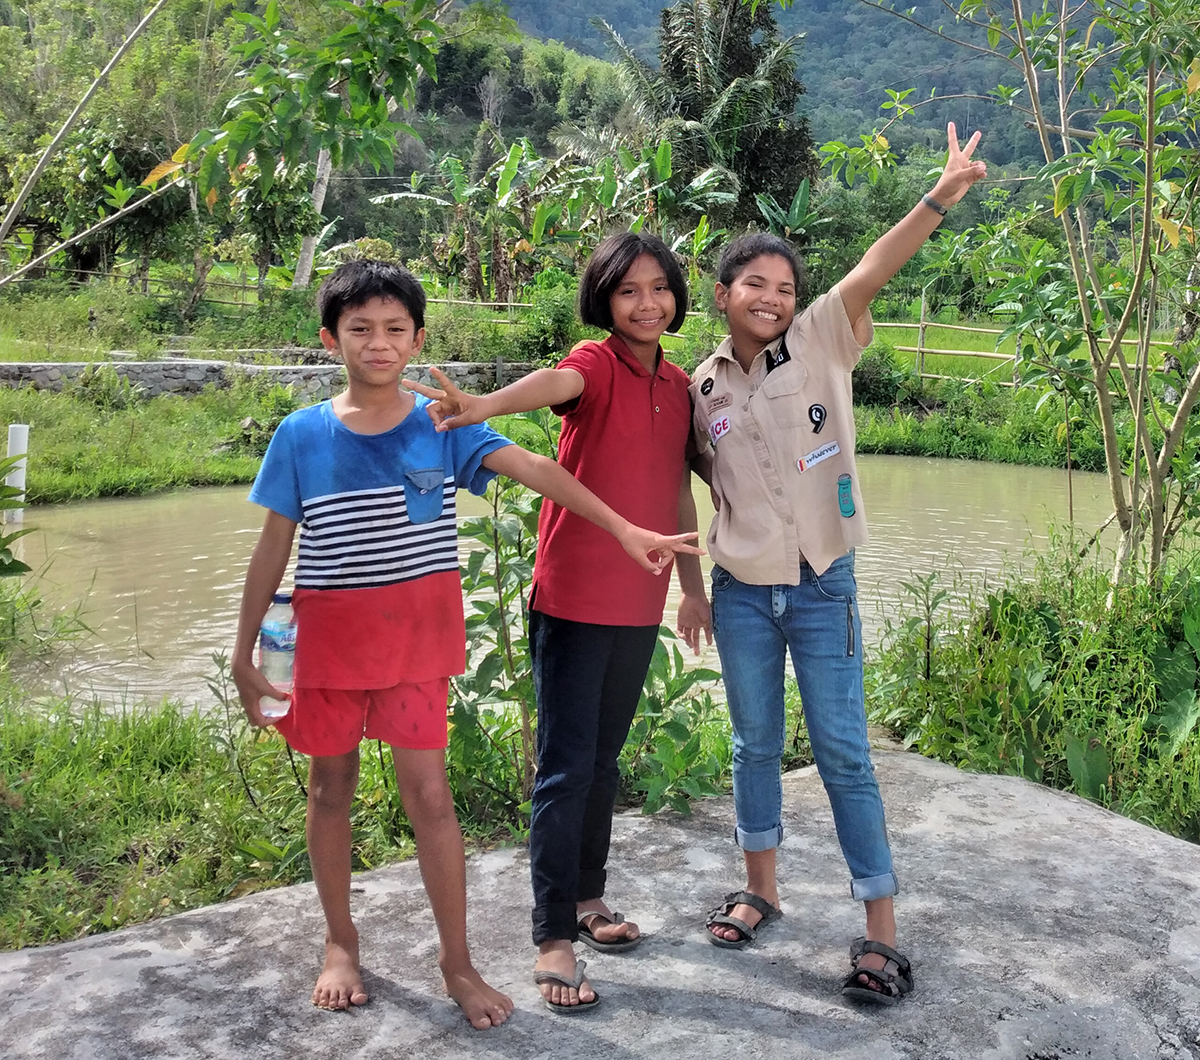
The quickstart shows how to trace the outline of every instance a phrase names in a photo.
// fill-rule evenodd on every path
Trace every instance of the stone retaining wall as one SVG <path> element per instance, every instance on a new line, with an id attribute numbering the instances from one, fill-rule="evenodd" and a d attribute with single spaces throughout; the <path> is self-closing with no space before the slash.
<path id="1" fill-rule="evenodd" d="M 208 385 L 228 387 L 235 375 L 266 375 L 274 381 L 292 386 L 306 398 L 314 401 L 326 399 L 344 387 L 344 373 L 340 365 L 249 365 L 221 361 L 181 358 L 150 361 L 95 362 L 96 367 L 107 364 L 151 396 L 167 393 L 196 394 Z M 41 390 L 61 391 L 65 383 L 78 377 L 93 364 L 82 362 L 2 362 L 0 366 L 0 386 L 13 387 L 29 386 Z M 536 365 L 498 361 L 489 363 L 451 363 L 438 366 L 460 387 L 472 393 L 484 393 L 528 375 Z M 407 374 L 408 378 L 427 383 L 433 382 L 426 365 L 413 365 Z"/>

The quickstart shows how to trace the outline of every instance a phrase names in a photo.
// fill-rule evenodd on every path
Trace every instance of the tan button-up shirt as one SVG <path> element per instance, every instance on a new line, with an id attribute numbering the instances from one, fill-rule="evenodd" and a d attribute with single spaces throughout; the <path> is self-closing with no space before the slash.
<path id="1" fill-rule="evenodd" d="M 713 450 L 713 488 L 721 502 L 706 540 L 713 560 L 746 584 L 799 584 L 802 558 L 819 574 L 847 550 L 867 542 L 867 528 L 854 460 L 855 430 L 851 397 L 851 372 L 862 353 L 836 286 L 795 317 L 786 334 L 756 355 L 748 373 L 737 363 L 729 337 L 696 371 L 690 388 L 694 403 L 693 430 L 699 451 Z"/>

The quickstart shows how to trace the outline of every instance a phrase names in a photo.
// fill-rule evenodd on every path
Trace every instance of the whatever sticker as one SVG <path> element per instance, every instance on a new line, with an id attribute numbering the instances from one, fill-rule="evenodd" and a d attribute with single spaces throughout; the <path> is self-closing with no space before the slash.
<path id="1" fill-rule="evenodd" d="M 715 445 L 724 434 L 728 433 L 731 428 L 730 420 L 728 416 L 724 416 L 710 423 L 709 429 L 709 433 L 712 443 Z"/>
<path id="2" fill-rule="evenodd" d="M 804 472 L 810 468 L 840 453 L 840 448 L 837 441 L 831 441 L 797 460 L 797 466 L 800 472 Z"/>

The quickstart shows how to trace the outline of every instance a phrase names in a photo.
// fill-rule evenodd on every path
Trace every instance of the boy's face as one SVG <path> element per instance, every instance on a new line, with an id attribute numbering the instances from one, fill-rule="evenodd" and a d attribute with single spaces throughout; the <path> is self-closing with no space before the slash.
<path id="1" fill-rule="evenodd" d="M 715 289 L 715 302 L 718 309 L 725 313 L 730 333 L 736 343 L 753 341 L 764 347 L 787 330 L 795 314 L 796 294 L 794 274 L 789 261 L 777 255 L 765 254 L 749 261 L 729 286 L 717 283 Z"/>
<path id="2" fill-rule="evenodd" d="M 372 297 L 365 304 L 345 309 L 338 322 L 336 335 L 325 328 L 321 328 L 320 337 L 327 350 L 343 359 L 350 381 L 371 386 L 396 386 L 408 362 L 419 353 L 425 338 L 425 328 L 417 329 L 407 308 L 394 298 Z"/>

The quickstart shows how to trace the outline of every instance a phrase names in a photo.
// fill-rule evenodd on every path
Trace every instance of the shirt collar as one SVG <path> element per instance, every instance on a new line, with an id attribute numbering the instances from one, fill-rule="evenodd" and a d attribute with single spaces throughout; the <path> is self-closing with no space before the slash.
<path id="1" fill-rule="evenodd" d="M 656 368 L 653 374 L 648 370 L 618 335 L 612 332 L 602 345 L 606 346 L 613 355 L 627 366 L 634 374 L 647 377 L 657 373 L 663 362 L 663 351 L 660 343 L 656 355 Z"/>
<path id="2" fill-rule="evenodd" d="M 719 345 L 714 355 L 719 360 L 725 360 L 737 364 L 732 339 L 728 335 Z M 774 354 L 779 348 L 784 339 L 786 333 L 781 333 L 777 338 L 762 348 L 752 362 L 751 369 L 766 354 Z"/>

